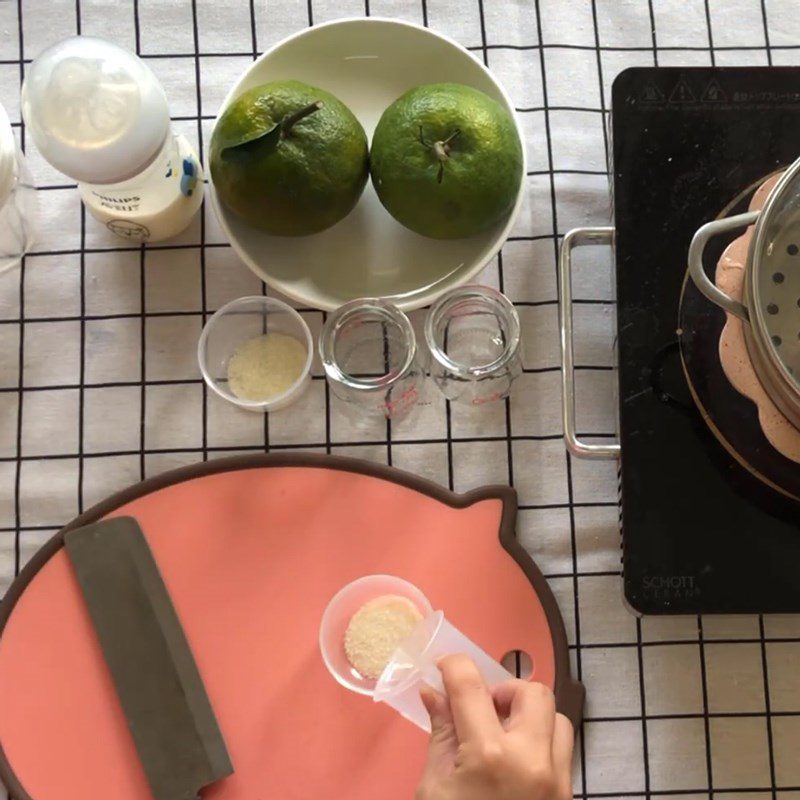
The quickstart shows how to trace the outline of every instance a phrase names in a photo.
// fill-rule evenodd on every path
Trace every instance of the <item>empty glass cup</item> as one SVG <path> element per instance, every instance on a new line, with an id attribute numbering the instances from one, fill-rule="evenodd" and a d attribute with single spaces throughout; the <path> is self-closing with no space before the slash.
<path id="1" fill-rule="evenodd" d="M 501 293 L 489 287 L 476 285 L 468 285 L 448 292 L 432 307 L 426 320 L 425 331 L 426 340 L 431 353 L 431 376 L 440 390 L 449 400 L 476 406 L 504 398 L 509 394 L 513 382 L 522 372 L 519 317 L 512 303 Z"/>
<path id="2" fill-rule="evenodd" d="M 370 298 L 351 301 L 342 306 L 328 318 L 320 336 L 319 352 L 331 391 L 340 399 L 351 405 L 361 413 L 393 419 L 402 417 L 413 407 L 420 397 L 425 377 L 424 366 L 420 357 L 413 328 L 407 316 L 395 306 L 383 300 Z"/>
<path id="3" fill-rule="evenodd" d="M 30 248 L 33 242 L 37 203 L 36 191 L 29 173 L 22 153 L 16 143 L 8 116 L 4 108 L 0 105 L 0 274 L 18 264 L 21 258 Z"/>

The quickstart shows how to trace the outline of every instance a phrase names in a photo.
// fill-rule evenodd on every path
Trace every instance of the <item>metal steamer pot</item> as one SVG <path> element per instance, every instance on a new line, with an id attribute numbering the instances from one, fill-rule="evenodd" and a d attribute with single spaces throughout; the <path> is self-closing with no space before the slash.
<path id="1" fill-rule="evenodd" d="M 769 194 L 762 209 L 709 222 L 698 229 L 693 238 L 689 251 L 689 274 L 700 291 L 711 301 L 744 322 L 744 334 L 748 352 L 757 376 L 768 395 L 791 424 L 800 429 L 800 158 L 785 172 Z M 703 265 L 703 254 L 706 246 L 713 237 L 731 232 L 754 225 L 745 266 L 743 302 L 739 302 L 719 289 L 707 275 Z"/>

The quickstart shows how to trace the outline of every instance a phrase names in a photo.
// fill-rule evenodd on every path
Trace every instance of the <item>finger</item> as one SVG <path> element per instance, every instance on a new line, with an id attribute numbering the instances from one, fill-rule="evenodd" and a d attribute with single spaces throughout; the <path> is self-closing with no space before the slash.
<path id="1" fill-rule="evenodd" d="M 499 698 L 509 707 L 506 730 L 520 731 L 529 738 L 549 747 L 553 737 L 556 711 L 555 700 L 552 690 L 542 684 L 526 681 L 508 681 Z"/>
<path id="2" fill-rule="evenodd" d="M 492 695 L 497 713 L 502 720 L 510 717 L 512 701 L 517 691 L 517 684 L 523 681 L 516 679 L 511 679 L 503 683 L 497 685 L 491 689 Z"/>
<path id="3" fill-rule="evenodd" d="M 428 753 L 425 775 L 434 778 L 446 775 L 452 767 L 458 748 L 458 742 L 449 705 L 447 699 L 427 686 L 420 690 L 421 700 L 429 715 L 431 723 L 431 736 Z"/>
<path id="4" fill-rule="evenodd" d="M 475 664 L 465 655 L 460 654 L 445 657 L 438 664 L 447 694 L 455 727 L 460 743 L 481 742 L 497 737 L 502 731 L 492 697 Z"/>
<path id="5" fill-rule="evenodd" d="M 426 686 L 420 689 L 420 697 L 425 708 L 429 715 L 433 734 L 444 726 L 453 722 L 449 705 L 446 698 L 434 690 Z"/>
<path id="6" fill-rule="evenodd" d="M 564 796 L 570 796 L 572 792 L 572 780 L 571 776 L 574 744 L 574 730 L 571 722 L 561 713 L 555 715 L 552 750 L 552 761 L 558 784 L 562 788 Z"/>

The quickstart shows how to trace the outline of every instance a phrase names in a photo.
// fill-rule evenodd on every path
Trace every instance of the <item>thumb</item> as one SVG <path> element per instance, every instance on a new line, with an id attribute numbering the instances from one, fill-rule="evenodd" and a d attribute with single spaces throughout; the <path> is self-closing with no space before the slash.
<path id="1" fill-rule="evenodd" d="M 420 689 L 420 695 L 422 702 L 429 714 L 431 722 L 431 737 L 429 746 L 426 773 L 441 776 L 448 774 L 452 769 L 454 760 L 458 749 L 458 741 L 448 700 L 443 696 L 428 687 Z"/>

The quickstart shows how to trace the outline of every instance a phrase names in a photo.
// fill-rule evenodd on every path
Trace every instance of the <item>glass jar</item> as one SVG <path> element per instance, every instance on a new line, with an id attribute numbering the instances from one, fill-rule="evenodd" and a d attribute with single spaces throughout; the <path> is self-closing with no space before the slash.
<path id="1" fill-rule="evenodd" d="M 447 293 L 432 307 L 426 320 L 425 331 L 426 340 L 431 353 L 431 377 L 444 396 L 451 401 L 477 406 L 504 398 L 509 394 L 513 382 L 522 371 L 519 317 L 512 303 L 501 293 L 489 287 L 477 285 L 466 285 Z"/>
<path id="2" fill-rule="evenodd" d="M 419 354 L 414 331 L 408 317 L 396 307 L 382 300 L 369 298 L 348 302 L 329 316 L 320 336 L 319 350 L 328 383 L 333 394 L 361 413 L 393 419 L 401 418 L 415 405 L 421 394 L 426 372 Z"/>
<path id="3" fill-rule="evenodd" d="M 8 116 L 4 108 L 0 104 L 0 274 L 16 266 L 32 246 L 37 210 L 37 200 L 36 191 L 22 153 L 17 145 Z"/>

